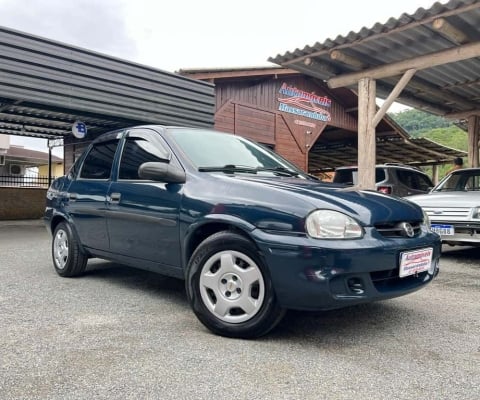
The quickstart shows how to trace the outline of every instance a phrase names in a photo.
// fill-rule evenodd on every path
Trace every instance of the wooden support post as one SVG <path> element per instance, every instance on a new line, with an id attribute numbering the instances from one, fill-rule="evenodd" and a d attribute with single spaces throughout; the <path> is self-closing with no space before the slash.
<path id="1" fill-rule="evenodd" d="M 432 181 L 434 185 L 438 185 L 437 184 L 439 181 L 439 169 L 437 164 L 436 164 L 432 166 Z"/>
<path id="2" fill-rule="evenodd" d="M 358 102 L 359 106 L 358 111 L 358 181 L 360 189 L 375 189 L 375 176 L 376 154 L 376 137 L 375 128 L 373 124 L 373 120 L 375 116 L 376 108 L 376 80 L 369 78 L 361 78 L 358 83 Z"/>
<path id="3" fill-rule="evenodd" d="M 469 167 L 479 167 L 479 150 L 480 128 L 480 118 L 476 115 L 468 117 L 468 163 Z"/>

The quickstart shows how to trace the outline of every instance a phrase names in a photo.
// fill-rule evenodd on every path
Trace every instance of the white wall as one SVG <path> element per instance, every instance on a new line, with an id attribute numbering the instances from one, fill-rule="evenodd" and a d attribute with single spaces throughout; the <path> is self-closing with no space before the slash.
<path id="1" fill-rule="evenodd" d="M 11 136 L 7 135 L 0 134 L 0 154 L 5 154 L 6 152 L 10 147 L 10 137 Z"/>

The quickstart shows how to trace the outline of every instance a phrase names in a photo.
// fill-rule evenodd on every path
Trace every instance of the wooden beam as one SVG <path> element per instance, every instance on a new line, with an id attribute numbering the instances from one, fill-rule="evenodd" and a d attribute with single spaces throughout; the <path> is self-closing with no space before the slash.
<path id="1" fill-rule="evenodd" d="M 449 89 L 462 88 L 473 86 L 480 85 L 480 79 L 475 79 L 477 80 L 468 81 L 459 83 L 451 84 L 446 85 L 441 88 L 445 89 Z"/>
<path id="2" fill-rule="evenodd" d="M 304 74 L 314 78 L 320 79 L 322 82 L 325 81 L 326 77 L 332 75 L 326 71 L 321 69 L 322 68 L 315 68 L 316 64 L 315 65 L 311 67 L 306 65 L 302 62 L 302 63 L 295 65 L 295 67 L 296 71 Z"/>
<path id="3" fill-rule="evenodd" d="M 338 61 L 343 63 L 354 67 L 358 69 L 362 69 L 368 66 L 367 65 L 367 64 L 360 60 L 341 51 L 337 50 L 334 50 L 330 52 L 330 58 L 333 60 Z"/>
<path id="4" fill-rule="evenodd" d="M 304 65 L 319 72 L 322 72 L 329 75 L 336 75 L 337 71 L 331 66 L 325 63 L 321 62 L 319 62 L 310 57 L 307 57 L 303 62 Z"/>
<path id="5" fill-rule="evenodd" d="M 479 167 L 479 149 L 480 127 L 480 116 L 472 116 L 468 118 L 468 157 L 469 167 Z"/>
<path id="6" fill-rule="evenodd" d="M 358 184 L 361 189 L 375 189 L 375 175 L 376 153 L 376 137 L 375 128 L 372 123 L 376 109 L 376 81 L 370 78 L 361 78 L 358 83 L 358 102 L 359 106 L 358 119 Z"/>
<path id="7" fill-rule="evenodd" d="M 219 70 L 206 71 L 184 70 L 180 70 L 175 72 L 180 75 L 199 80 L 207 80 L 211 82 L 216 79 L 241 78 L 266 76 L 293 75 L 299 75 L 299 71 L 291 69 L 278 67 L 279 68 L 272 68 L 266 67 L 264 68 L 245 69 Z"/>
<path id="8" fill-rule="evenodd" d="M 415 68 L 406 71 L 402 77 L 396 85 L 390 94 L 377 112 L 373 119 L 372 124 L 374 128 L 378 125 L 378 123 L 382 120 L 389 108 L 398 97 L 399 95 L 407 85 L 416 72 Z"/>
<path id="9" fill-rule="evenodd" d="M 460 112 L 450 113 L 443 114 L 443 118 L 444 117 L 448 119 L 452 119 L 463 120 L 473 116 L 480 116 L 480 109 L 474 109 L 472 110 Z"/>
<path id="10" fill-rule="evenodd" d="M 441 108 L 425 100 L 415 98 L 403 92 L 396 101 L 404 105 L 438 115 L 444 115 L 449 112 L 451 112 L 451 108 Z M 387 97 L 393 88 L 383 84 L 385 82 L 377 82 L 377 93 L 378 97 L 382 97 L 380 95 Z"/>
<path id="11" fill-rule="evenodd" d="M 313 164 L 314 163 L 322 165 L 323 164 L 330 164 L 326 167 L 325 167 L 321 169 L 329 168 L 327 169 L 333 169 L 337 167 L 335 166 L 344 166 L 348 164 L 348 160 L 337 158 L 329 154 L 328 157 L 324 157 L 314 151 L 310 153 L 309 154 L 309 161 L 308 159 L 309 164 Z"/>
<path id="12" fill-rule="evenodd" d="M 445 64 L 472 58 L 478 57 L 480 53 L 480 42 L 477 42 L 460 46 L 449 49 L 428 54 L 417 57 L 375 67 L 356 72 L 333 77 L 328 80 L 328 86 L 331 88 L 336 88 L 350 86 L 355 84 L 364 78 L 379 79 L 395 76 L 402 74 L 409 69 L 421 70 Z"/>
<path id="13" fill-rule="evenodd" d="M 444 18 L 439 18 L 434 20 L 432 24 L 433 28 L 440 32 L 449 38 L 453 41 L 459 44 L 464 44 L 470 41 L 467 35 L 462 32 L 462 31 L 451 24 Z"/>
<path id="14" fill-rule="evenodd" d="M 448 102 L 461 106 L 464 108 L 469 108 L 474 107 L 474 103 L 468 101 L 464 98 L 455 94 L 454 94 L 447 90 L 440 89 L 430 84 L 425 83 L 422 81 L 416 79 L 411 81 L 409 87 L 418 90 L 419 92 L 435 94 L 437 96 L 445 100 L 444 104 L 449 104 Z"/>

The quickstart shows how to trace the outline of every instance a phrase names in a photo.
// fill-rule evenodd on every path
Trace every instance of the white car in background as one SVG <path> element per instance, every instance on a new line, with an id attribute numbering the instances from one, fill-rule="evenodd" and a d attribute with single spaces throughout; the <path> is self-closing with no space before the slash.
<path id="1" fill-rule="evenodd" d="M 443 243 L 454 245 L 480 246 L 480 168 L 469 168 L 455 171 L 448 175 L 436 186 L 432 190 L 429 194 L 410 196 L 407 199 L 421 206 L 428 216 L 430 220 L 432 230 L 440 235 Z"/>

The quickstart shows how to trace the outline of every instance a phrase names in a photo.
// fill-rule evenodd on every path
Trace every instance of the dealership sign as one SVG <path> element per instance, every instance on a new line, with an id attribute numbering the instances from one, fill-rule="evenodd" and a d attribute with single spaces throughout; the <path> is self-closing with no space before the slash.
<path id="1" fill-rule="evenodd" d="M 87 132 L 87 128 L 86 124 L 78 120 L 74 122 L 74 124 L 72 126 L 72 133 L 74 137 L 78 139 L 82 139 L 86 136 Z"/>
<path id="2" fill-rule="evenodd" d="M 331 115 L 324 107 L 331 107 L 331 101 L 328 97 L 316 95 L 296 88 L 283 83 L 279 91 L 279 93 L 285 97 L 278 98 L 279 104 L 278 110 L 289 113 L 317 120 L 327 122 L 331 121 Z"/>

